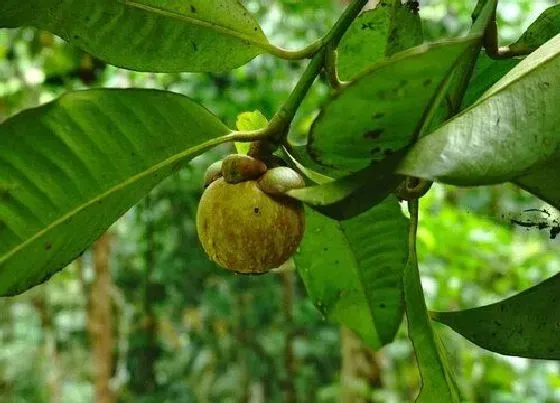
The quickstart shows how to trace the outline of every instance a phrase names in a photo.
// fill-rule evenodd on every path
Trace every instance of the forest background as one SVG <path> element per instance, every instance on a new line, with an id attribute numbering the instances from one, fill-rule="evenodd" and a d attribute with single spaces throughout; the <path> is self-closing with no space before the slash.
<path id="1" fill-rule="evenodd" d="M 231 151 L 229 144 L 197 158 L 187 167 L 165 181 L 120 220 L 88 252 L 48 282 L 14 298 L 0 298 L 0 403 L 159 402 L 408 402 L 416 395 L 419 383 L 413 351 L 402 325 L 396 342 L 375 353 L 371 351 L 351 332 L 326 321 L 307 298 L 302 282 L 294 272 L 255 277 L 235 276 L 212 265 L 200 248 L 194 222 L 198 201 L 202 192 L 202 176 L 207 166 Z M 423 284 L 431 309 L 453 310 L 491 303 L 520 291 L 560 271 L 560 243 L 546 231 L 521 227 L 512 220 L 524 220 L 527 209 L 549 209 L 544 203 L 511 185 L 471 188 L 436 185 L 421 204 L 419 255 Z M 289 93 L 301 73 L 301 63 L 290 63 L 263 56 L 227 74 L 169 74 L 137 73 L 108 66 L 49 33 L 25 28 L 0 31 L 0 121 L 26 108 L 45 103 L 67 90 L 88 87 L 122 87 L 161 88 L 185 94 L 206 106 L 233 128 L 239 112 L 258 110 L 269 118 Z M 471 402 L 560 402 L 560 365 L 556 362 L 529 360 L 485 352 L 439 324 L 463 393 Z M 324 0 L 249 0 L 242 2 L 257 17 L 269 39 L 288 48 L 299 48 L 320 36 L 336 20 L 344 3 Z M 466 33 L 474 0 L 426 0 L 419 3 L 426 41 Z M 512 42 L 553 0 L 501 0 L 498 12 L 501 42 Z M 294 135 L 306 134 L 318 104 L 327 95 L 327 85 L 319 83 L 304 103 L 294 125 Z"/>

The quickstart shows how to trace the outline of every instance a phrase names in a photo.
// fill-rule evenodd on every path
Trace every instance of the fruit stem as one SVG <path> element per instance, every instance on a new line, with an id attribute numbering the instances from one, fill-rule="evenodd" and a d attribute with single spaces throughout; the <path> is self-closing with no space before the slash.
<path id="1" fill-rule="evenodd" d="M 284 104 L 272 119 L 270 124 L 274 125 L 279 120 L 285 123 L 278 125 L 286 130 L 274 133 L 271 137 L 275 137 L 278 143 L 282 143 L 287 135 L 287 131 L 298 109 L 308 92 L 316 78 L 324 66 L 325 58 L 325 53 L 337 47 L 342 37 L 353 21 L 359 14 L 363 7 L 367 4 L 368 0 L 354 0 L 344 11 L 338 20 L 331 29 L 324 37 L 320 51 L 317 52 L 308 65 L 294 89 Z"/>
<path id="2" fill-rule="evenodd" d="M 346 8 L 329 32 L 324 37 L 321 41 L 321 48 L 315 53 L 292 92 L 284 104 L 270 121 L 268 127 L 252 133 L 260 138 L 260 142 L 270 144 L 258 146 L 263 150 L 266 149 L 272 152 L 280 145 L 285 142 L 289 128 L 299 107 L 318 75 L 324 67 L 326 52 L 337 47 L 342 37 L 353 21 L 359 14 L 363 7 L 367 4 L 368 0 L 355 0 Z M 244 132 L 232 132 L 236 134 L 249 134 Z"/>

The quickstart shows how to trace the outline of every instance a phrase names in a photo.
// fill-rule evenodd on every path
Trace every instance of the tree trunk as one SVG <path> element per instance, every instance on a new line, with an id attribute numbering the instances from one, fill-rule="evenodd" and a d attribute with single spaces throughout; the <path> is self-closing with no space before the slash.
<path id="1" fill-rule="evenodd" d="M 341 373 L 341 403 L 361 403 L 372 402 L 366 397 L 372 390 L 381 387 L 381 374 L 378 354 L 372 350 L 351 330 L 345 327 L 341 327 L 341 334 L 342 366 Z"/>
<path id="2" fill-rule="evenodd" d="M 297 399 L 295 385 L 294 381 L 296 373 L 294 354 L 293 350 L 294 328 L 293 310 L 294 302 L 294 274 L 292 270 L 289 270 L 282 273 L 283 288 L 284 296 L 284 329 L 285 333 L 284 350 L 284 362 L 286 378 L 284 383 L 285 403 L 295 403 Z"/>
<path id="3" fill-rule="evenodd" d="M 152 195 L 147 195 L 144 203 L 140 211 L 144 213 L 143 218 L 145 226 L 145 230 L 146 248 L 144 252 L 144 273 L 143 296 L 142 307 L 143 305 L 143 315 L 141 329 L 142 339 L 146 342 L 141 351 L 139 351 L 141 358 L 139 361 L 140 367 L 137 367 L 139 380 L 137 383 L 139 393 L 145 396 L 153 395 L 156 391 L 157 387 L 155 365 L 158 357 L 157 320 L 154 310 L 154 305 L 156 297 L 156 289 L 157 285 L 153 283 L 153 275 L 156 257 L 155 252 L 156 248 L 155 241 L 155 231 L 152 213 Z"/>
<path id="4" fill-rule="evenodd" d="M 53 327 L 52 313 L 48 301 L 47 287 L 42 287 L 38 295 L 33 297 L 32 302 L 40 317 L 43 336 L 43 352 L 47 382 L 47 386 L 49 393 L 49 401 L 55 403 L 61 401 L 61 375 L 59 367 L 59 360 L 56 342 L 56 333 Z"/>
<path id="5" fill-rule="evenodd" d="M 88 327 L 91 347 L 95 389 L 95 403 L 115 403 L 115 396 L 110 386 L 110 382 L 113 372 L 113 364 L 112 349 L 113 343 L 112 320 L 111 288 L 112 284 L 109 267 L 110 247 L 110 235 L 106 232 L 93 246 L 93 261 L 95 277 L 91 286 L 88 317 Z"/>

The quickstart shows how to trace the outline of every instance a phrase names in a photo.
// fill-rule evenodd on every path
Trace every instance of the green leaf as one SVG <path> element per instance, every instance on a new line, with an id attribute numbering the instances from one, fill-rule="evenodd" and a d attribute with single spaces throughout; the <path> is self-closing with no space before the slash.
<path id="1" fill-rule="evenodd" d="M 106 62 L 131 70 L 160 72 L 199 71 L 216 72 L 230 70 L 244 64 L 271 46 L 255 20 L 237 0 L 193 0 L 186 2 L 179 0 L 93 0 L 71 1 L 47 0 L 3 0 L 0 4 L 0 27 L 34 26 L 40 29 L 48 30 Z"/>
<path id="2" fill-rule="evenodd" d="M 239 114 L 237 118 L 236 123 L 237 130 L 242 131 L 249 131 L 256 130 L 264 128 L 268 125 L 268 120 L 260 111 L 256 110 L 251 112 L 243 112 Z M 238 154 L 248 154 L 250 147 L 250 143 L 244 142 L 246 143 L 236 142 L 235 144 Z"/>
<path id="3" fill-rule="evenodd" d="M 463 101 L 463 108 L 467 108 L 476 102 L 479 98 L 508 72 L 520 62 L 520 59 L 516 59 L 494 60 L 484 54 L 480 58 L 476 66 L 470 83 Z M 537 49 L 560 32 L 560 5 L 556 5 L 551 7 L 541 14 L 537 19 L 519 39 L 514 44 L 510 45 L 510 49 L 517 51 L 524 51 Z"/>
<path id="4" fill-rule="evenodd" d="M 394 191 L 398 185 L 403 180 L 401 176 L 394 175 L 394 171 L 405 152 L 398 152 L 379 163 L 375 163 L 356 173 L 321 184 L 293 190 L 286 192 L 291 197 L 302 201 L 331 218 L 339 220 L 346 220 L 354 217 L 368 210 L 374 205 L 379 203 L 386 199 L 388 195 Z"/>
<path id="5" fill-rule="evenodd" d="M 560 4 L 557 4 L 544 11 L 519 39 L 519 40 L 510 46 L 510 50 L 519 51 L 534 50 L 560 33 Z"/>
<path id="6" fill-rule="evenodd" d="M 431 316 L 436 320 L 445 324 L 474 343 L 488 350 L 502 354 L 537 359 L 560 359 L 560 273 L 538 285 L 530 288 L 516 295 L 494 304 L 455 312 L 434 312 Z"/>
<path id="7" fill-rule="evenodd" d="M 485 33 L 495 14 L 497 4 L 497 0 L 479 0 L 473 15 L 473 23 L 469 32 L 470 36 L 475 37 L 480 39 L 469 50 L 463 54 L 455 69 L 445 92 L 441 97 L 445 102 L 435 106 L 438 108 L 435 112 L 432 121 L 427 124 L 425 130 L 419 135 L 422 137 L 432 132 L 436 129 L 444 122 L 458 113 L 478 59 L 483 43 L 483 38 Z"/>
<path id="8" fill-rule="evenodd" d="M 320 114 L 313 124 L 309 138 L 308 151 L 314 160 L 324 165 L 347 169 L 353 173 L 366 167 L 373 161 L 378 161 L 410 144 L 414 137 L 432 116 L 432 110 L 461 55 L 477 44 L 479 39 L 469 38 L 434 44 L 430 46 L 424 45 L 398 54 L 375 65 L 332 96 L 322 109 Z"/>
<path id="9" fill-rule="evenodd" d="M 351 25 L 343 37 L 338 48 L 338 70 L 341 80 L 351 80 L 373 63 L 393 54 L 410 48 L 422 43 L 423 38 L 421 21 L 419 15 L 398 1 L 381 1 L 376 8 L 362 13 Z"/>
<path id="10" fill-rule="evenodd" d="M 473 104 L 489 89 L 521 61 L 518 59 L 512 59 L 498 60 L 492 59 L 484 53 L 479 58 L 476 65 L 469 85 L 463 99 L 462 109 L 465 109 Z"/>
<path id="11" fill-rule="evenodd" d="M 471 35 L 483 35 L 490 23 L 491 23 L 497 7 L 498 0 L 478 0 L 472 15 L 473 24 L 470 31 Z"/>
<path id="12" fill-rule="evenodd" d="M 225 141 L 230 130 L 208 111 L 184 96 L 164 91 L 102 89 L 69 93 L 56 101 L 37 108 L 26 111 L 0 124 L 0 295 L 14 295 L 42 282 L 67 265 L 95 240 L 118 218 L 160 181 L 180 168 L 183 163 L 213 146 Z"/>
<path id="13" fill-rule="evenodd" d="M 557 111 L 560 105 L 560 86 L 558 82 L 560 67 L 560 35 L 558 35 L 526 58 L 497 83 L 474 105 L 430 135 L 423 138 L 413 147 L 399 168 L 400 173 L 458 185 L 480 185 L 506 182 L 524 174 L 534 167 L 543 163 L 560 151 L 560 115 Z"/>
<path id="14" fill-rule="evenodd" d="M 256 110 L 251 112 L 243 112 L 238 115 L 236 122 L 236 126 L 238 130 L 243 131 L 247 131 L 256 130 L 264 128 L 268 125 L 268 120 L 260 111 Z"/>
<path id="15" fill-rule="evenodd" d="M 417 208 L 411 210 L 411 226 L 409 236 L 409 253 L 404 276 L 404 288 L 405 304 L 408 326 L 408 333 L 414 347 L 418 366 L 422 380 L 422 386 L 416 402 L 426 403 L 439 402 L 460 402 L 460 396 L 450 367 L 448 363 L 444 347 L 442 342 L 433 326 L 427 310 L 419 272 L 416 252 Z"/>
<path id="16" fill-rule="evenodd" d="M 322 185 L 333 181 L 334 179 L 328 176 L 322 174 L 304 166 L 292 156 L 284 145 L 281 149 L 282 155 L 284 158 L 284 160 L 287 160 L 289 164 L 293 167 L 305 177 L 316 184 Z"/>
<path id="17" fill-rule="evenodd" d="M 299 272 L 310 296 L 319 310 L 330 320 L 347 326 L 355 331 L 373 348 L 378 348 L 392 341 L 402 319 L 403 310 L 402 299 L 402 274 L 407 256 L 406 234 L 407 222 L 396 199 L 390 198 L 383 203 L 376 206 L 365 213 L 351 220 L 340 222 L 325 217 L 318 213 L 308 209 L 306 216 L 306 232 L 298 253 L 294 257 Z"/>
<path id="18" fill-rule="evenodd" d="M 560 157 L 560 153 L 557 153 L 548 160 L 532 169 L 528 173 L 516 178 L 513 182 L 525 190 L 531 193 L 560 210 L 560 186 L 558 186 L 558 177 L 560 177 L 560 167 L 558 164 Z"/>

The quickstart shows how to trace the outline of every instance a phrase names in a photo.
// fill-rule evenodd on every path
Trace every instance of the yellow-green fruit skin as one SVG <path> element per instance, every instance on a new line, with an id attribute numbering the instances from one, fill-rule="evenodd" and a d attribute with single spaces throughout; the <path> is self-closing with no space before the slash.
<path id="1" fill-rule="evenodd" d="M 256 181 L 247 181 L 231 185 L 220 178 L 212 183 L 203 193 L 197 214 L 197 228 L 202 246 L 211 259 L 224 268 L 240 273 L 249 274 L 257 274 L 264 273 L 282 264 L 294 254 L 301 241 L 304 231 L 304 212 L 302 203 L 285 197 L 271 196 L 261 191 L 257 186 Z"/>

